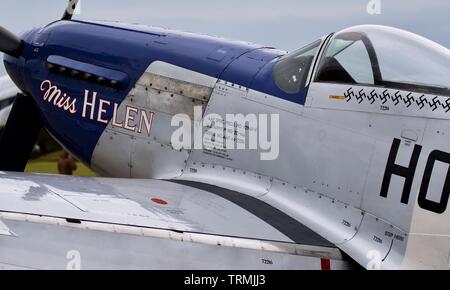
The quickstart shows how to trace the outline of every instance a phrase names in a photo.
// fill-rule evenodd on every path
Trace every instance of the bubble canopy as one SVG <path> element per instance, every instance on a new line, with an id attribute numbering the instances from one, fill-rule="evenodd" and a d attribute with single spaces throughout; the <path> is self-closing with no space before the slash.
<path id="1" fill-rule="evenodd" d="M 315 80 L 319 82 L 331 82 L 379 86 L 435 94 L 450 95 L 450 50 L 432 41 L 412 33 L 390 27 L 370 25 L 364 25 L 346 29 L 335 34 L 327 45 L 325 52 L 320 61 Z"/>
<path id="2" fill-rule="evenodd" d="M 331 39 L 327 41 L 318 61 L 318 68 L 313 80 L 319 82 L 337 83 L 359 85 L 383 87 L 432 94 L 450 96 L 450 50 L 428 39 L 406 31 L 390 27 L 371 25 L 365 25 L 348 28 L 332 35 Z M 299 92 L 307 86 L 307 76 L 313 66 L 313 60 L 317 55 L 323 42 L 322 39 L 286 55 L 279 59 L 274 68 L 274 80 L 278 87 L 286 93 L 294 94 Z"/>

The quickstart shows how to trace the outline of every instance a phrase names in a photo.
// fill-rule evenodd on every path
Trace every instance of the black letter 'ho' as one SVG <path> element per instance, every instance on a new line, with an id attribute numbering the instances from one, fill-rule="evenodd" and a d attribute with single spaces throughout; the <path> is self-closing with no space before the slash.
<path id="1" fill-rule="evenodd" d="M 441 161 L 439 162 L 450 164 L 450 154 L 448 153 L 436 150 L 431 153 L 428 159 L 419 195 L 418 201 L 421 208 L 431 211 L 438 214 L 443 214 L 446 210 L 450 195 L 450 167 L 448 169 L 443 190 L 441 196 L 440 202 L 435 202 L 427 199 L 427 194 L 430 183 L 431 178 L 436 161 Z"/>
<path id="2" fill-rule="evenodd" d="M 380 195 L 385 198 L 387 198 L 392 175 L 395 175 L 406 178 L 405 179 L 401 201 L 403 204 L 408 204 L 415 173 L 418 162 L 422 148 L 423 147 L 419 145 L 415 145 L 409 167 L 404 167 L 396 164 L 396 159 L 401 142 L 402 141 L 398 139 L 394 139 L 393 143 L 387 164 L 385 172 Z"/>

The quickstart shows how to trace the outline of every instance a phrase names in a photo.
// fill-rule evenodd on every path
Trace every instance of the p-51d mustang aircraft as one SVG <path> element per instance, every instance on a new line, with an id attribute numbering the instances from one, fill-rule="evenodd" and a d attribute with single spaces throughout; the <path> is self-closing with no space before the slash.
<path id="1" fill-rule="evenodd" d="M 450 211 L 447 207 L 450 191 L 450 51 L 427 39 L 398 29 L 380 26 L 358 26 L 325 36 L 298 50 L 290 53 L 258 45 L 157 28 L 123 24 L 70 20 L 77 1 L 71 1 L 62 20 L 28 32 L 19 39 L 2 28 L 0 46 L 8 73 L 22 93 L 18 94 L 0 144 L 0 227 L 0 268 L 54 268 L 247 269 L 347 269 L 358 265 L 370 269 L 448 269 L 450 249 Z M 206 136 L 214 128 L 225 133 L 210 133 L 211 142 L 226 138 L 230 122 L 223 122 L 227 114 L 266 116 L 256 124 L 270 123 L 273 148 L 262 146 L 244 150 L 192 146 L 196 138 L 184 139 L 185 147 L 175 143 L 173 137 L 183 120 L 189 120 L 186 131 L 198 131 L 198 123 L 207 122 L 199 131 Z M 84 178 L 8 173 L 22 171 L 41 126 L 69 151 L 105 178 Z M 251 124 L 251 116 L 243 127 L 231 122 L 233 141 L 246 143 L 245 137 L 262 131 Z"/>

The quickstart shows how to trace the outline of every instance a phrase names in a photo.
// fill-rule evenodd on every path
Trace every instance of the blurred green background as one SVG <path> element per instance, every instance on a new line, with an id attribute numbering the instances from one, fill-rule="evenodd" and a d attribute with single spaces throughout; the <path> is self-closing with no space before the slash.
<path id="1" fill-rule="evenodd" d="M 31 155 L 25 171 L 29 173 L 59 174 L 58 169 L 58 161 L 65 150 L 57 143 L 53 139 L 46 131 L 42 130 L 39 136 L 37 144 Z M 83 164 L 77 160 L 77 170 L 72 174 L 75 176 L 96 176 L 96 174 Z"/>

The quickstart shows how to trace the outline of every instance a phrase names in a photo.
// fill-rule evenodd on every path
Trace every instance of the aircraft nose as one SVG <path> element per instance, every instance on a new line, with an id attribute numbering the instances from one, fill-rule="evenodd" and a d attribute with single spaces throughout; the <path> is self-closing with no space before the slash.
<path id="1" fill-rule="evenodd" d="M 8 74 L 19 89 L 20 88 L 23 92 L 25 88 L 23 80 L 24 80 L 23 76 L 25 63 L 24 59 L 20 58 L 18 58 L 5 54 L 4 59 L 4 63 L 6 70 Z"/>
<path id="2" fill-rule="evenodd" d="M 0 51 L 5 53 L 4 61 L 6 69 L 8 73 L 12 79 L 18 86 L 22 81 L 22 74 L 23 64 L 21 64 L 21 58 L 20 56 L 23 50 L 23 43 L 21 39 L 2 27 L 0 27 Z"/>
<path id="3" fill-rule="evenodd" d="M 33 73 L 32 69 L 27 69 L 26 65 L 34 60 L 37 51 L 29 40 L 32 40 L 35 36 L 35 32 L 31 31 L 25 34 L 20 38 L 2 28 L 0 31 L 0 51 L 5 53 L 4 60 L 5 67 L 9 75 L 16 85 L 23 93 L 17 95 L 14 104 L 12 108 L 0 139 L 0 151 L 6 154 L 0 154 L 0 169 L 3 171 L 16 171 L 23 172 L 42 125 L 39 116 L 39 108 L 33 100 L 30 92 L 28 83 Z"/>
<path id="4" fill-rule="evenodd" d="M 16 85 L 23 91 L 26 92 L 28 91 L 25 84 L 25 65 L 27 60 L 30 56 L 30 45 L 29 45 L 36 36 L 39 29 L 34 29 L 27 32 L 23 34 L 20 38 L 12 34 L 12 33 L 1 27 L 0 28 L 0 39 L 3 43 L 0 46 L 0 51 L 5 52 L 4 60 L 4 64 L 7 72 Z"/>
<path id="5" fill-rule="evenodd" d="M 33 98 L 33 81 L 39 73 L 39 69 L 45 61 L 46 44 L 50 34 L 48 27 L 33 29 L 19 37 L 0 26 L 0 52 L 5 53 L 4 62 L 7 71 L 13 81 L 23 92 L 17 95 L 6 125 L 0 138 L 0 151 L 6 154 L 0 154 L 0 171 L 24 171 L 26 165 L 39 133 L 43 125 L 42 121 L 44 113 L 38 103 Z M 71 19 L 78 0 L 70 0 L 63 17 L 63 21 Z"/>

